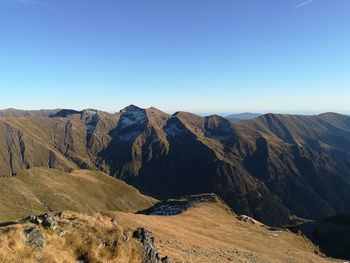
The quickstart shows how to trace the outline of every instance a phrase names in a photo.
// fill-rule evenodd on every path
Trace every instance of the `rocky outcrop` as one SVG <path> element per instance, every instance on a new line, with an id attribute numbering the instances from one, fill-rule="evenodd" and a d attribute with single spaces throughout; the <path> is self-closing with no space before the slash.
<path id="1" fill-rule="evenodd" d="M 26 237 L 26 244 L 35 250 L 39 250 L 43 248 L 45 244 L 45 242 L 42 235 L 40 231 L 37 227 L 30 227 L 24 230 Z"/>
<path id="2" fill-rule="evenodd" d="M 35 216 L 32 215 L 27 217 L 20 222 L 29 222 L 33 224 L 40 225 L 47 229 L 56 230 L 58 226 L 58 223 L 54 220 L 54 216 L 58 216 L 58 217 L 62 218 L 63 212 L 64 211 L 59 212 L 50 214 L 46 214 Z"/>
<path id="3" fill-rule="evenodd" d="M 170 258 L 166 256 L 161 258 L 155 246 L 154 238 L 150 232 L 144 228 L 139 228 L 133 232 L 133 238 L 137 239 L 142 244 L 144 252 L 143 255 L 143 259 L 142 263 L 171 263 Z"/>
<path id="4" fill-rule="evenodd" d="M 147 209 L 137 212 L 140 214 L 152 215 L 165 216 L 171 216 L 179 214 L 185 211 L 189 208 L 194 206 L 200 203 L 215 203 L 219 204 L 223 206 L 228 210 L 233 213 L 227 206 L 216 194 L 212 193 L 206 193 L 208 194 L 190 195 L 186 196 L 176 199 L 169 199 L 165 201 L 157 203 L 157 204 Z"/>

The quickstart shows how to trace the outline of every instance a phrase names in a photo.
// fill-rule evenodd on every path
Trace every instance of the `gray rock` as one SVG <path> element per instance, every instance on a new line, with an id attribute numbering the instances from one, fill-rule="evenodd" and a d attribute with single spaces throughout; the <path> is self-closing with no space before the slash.
<path id="1" fill-rule="evenodd" d="M 23 220 L 21 221 L 24 222 L 29 222 L 35 224 L 41 224 L 42 222 L 41 218 L 33 215 L 31 215 L 27 217 Z"/>
<path id="2" fill-rule="evenodd" d="M 39 249 L 39 250 L 43 248 L 45 244 L 45 242 L 42 235 L 38 229 L 37 227 L 32 227 L 24 230 L 26 237 L 26 244 L 33 248 L 34 249 Z"/>
<path id="3" fill-rule="evenodd" d="M 149 231 L 143 228 L 139 228 L 133 232 L 133 237 L 142 243 L 144 250 L 143 260 L 142 263 L 157 263 L 161 262 L 160 259 L 159 255 L 155 247 L 154 242 L 154 238 Z"/>
<path id="4" fill-rule="evenodd" d="M 57 229 L 58 225 L 56 221 L 54 221 L 52 217 L 49 215 L 46 214 L 41 217 L 42 221 L 42 225 L 46 228 L 49 228 L 53 230 Z"/>
<path id="5" fill-rule="evenodd" d="M 144 228 L 139 228 L 133 232 L 133 237 L 142 243 L 144 250 L 143 260 L 142 263 L 171 263 L 170 258 L 167 256 L 160 258 L 160 256 L 156 249 L 155 245 L 154 238 L 150 232 Z"/>
<path id="6" fill-rule="evenodd" d="M 161 261 L 163 263 L 171 263 L 171 261 L 169 257 L 167 256 L 166 256 L 162 258 Z"/>

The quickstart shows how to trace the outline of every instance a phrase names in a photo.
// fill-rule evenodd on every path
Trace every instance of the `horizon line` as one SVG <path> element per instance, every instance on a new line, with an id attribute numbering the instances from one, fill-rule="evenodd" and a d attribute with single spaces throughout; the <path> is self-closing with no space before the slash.
<path id="1" fill-rule="evenodd" d="M 20 111 L 38 111 L 71 110 L 75 111 L 80 112 L 88 110 L 94 110 L 108 113 L 113 114 L 117 113 L 130 106 L 134 106 L 143 110 L 154 108 L 161 111 L 171 115 L 180 112 L 187 112 L 202 116 L 219 115 L 225 117 L 230 115 L 247 114 L 257 114 L 261 115 L 272 114 L 298 115 L 319 115 L 327 113 L 335 113 L 343 115 L 350 115 L 350 110 L 260 110 L 251 110 L 253 111 L 245 110 L 192 110 L 193 111 L 187 110 L 162 110 L 158 108 L 153 106 L 147 107 L 140 107 L 134 104 L 130 104 L 118 110 L 105 110 L 97 108 L 90 108 L 92 107 L 76 109 L 78 108 L 69 107 L 55 108 L 57 107 L 49 108 L 45 108 L 27 109 L 10 107 L 6 108 L 0 108 L 0 112 L 3 111 L 15 110 Z"/>

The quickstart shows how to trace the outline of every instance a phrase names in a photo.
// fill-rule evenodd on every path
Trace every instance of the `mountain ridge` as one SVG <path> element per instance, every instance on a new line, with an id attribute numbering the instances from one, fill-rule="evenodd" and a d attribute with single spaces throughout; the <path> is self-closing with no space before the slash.
<path id="1" fill-rule="evenodd" d="M 0 137 L 5 138 L 0 143 L 0 164 L 2 176 L 14 176 L 22 170 L 34 167 L 42 167 L 55 168 L 67 171 L 74 169 L 84 169 L 101 170 L 138 188 L 141 192 L 159 199 L 163 199 L 207 192 L 213 192 L 217 194 L 237 212 L 247 214 L 272 225 L 287 224 L 294 216 L 306 218 L 318 218 L 330 216 L 337 213 L 350 211 L 350 197 L 347 190 L 350 185 L 350 116 L 331 113 L 311 116 L 267 114 L 251 120 L 232 122 L 218 115 L 203 117 L 187 112 L 181 112 L 171 115 L 154 108 L 143 109 L 132 105 L 114 114 L 100 111 L 85 110 L 78 113 L 64 114 L 65 117 L 0 117 Z"/>

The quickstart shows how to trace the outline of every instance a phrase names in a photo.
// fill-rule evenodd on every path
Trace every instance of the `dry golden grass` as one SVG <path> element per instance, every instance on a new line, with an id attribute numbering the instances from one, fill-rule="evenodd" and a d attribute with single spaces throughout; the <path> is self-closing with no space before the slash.
<path id="1" fill-rule="evenodd" d="M 156 238 L 158 249 L 162 255 L 169 255 L 174 262 L 196 262 L 201 263 L 206 262 L 211 263 L 220 262 L 269 262 L 273 263 L 278 262 L 282 263 L 329 262 L 338 262 L 335 260 L 325 258 L 320 255 L 316 247 L 308 240 L 302 236 L 286 231 L 272 231 L 259 225 L 238 220 L 223 204 L 213 203 L 204 203 L 196 206 L 179 215 L 167 217 L 161 216 L 153 216 L 139 215 L 124 213 L 116 213 L 121 224 L 127 225 L 131 228 L 142 226 L 146 228 L 152 232 Z"/>
<path id="2" fill-rule="evenodd" d="M 121 226 L 111 221 L 111 218 L 97 214 L 93 216 L 68 212 L 63 219 L 54 218 L 60 223 L 56 230 L 45 229 L 39 226 L 39 229 L 43 236 L 45 243 L 43 250 L 34 250 L 27 245 L 24 233 L 24 229 L 34 226 L 28 223 L 3 228 L 0 237 L 0 262 L 6 263 L 9 262 L 34 262 L 57 263 L 66 263 L 75 262 L 82 256 L 90 262 L 95 263 L 99 262 L 132 263 L 140 263 L 143 251 L 140 243 L 133 239 L 131 229 L 125 229 Z"/>
<path id="3" fill-rule="evenodd" d="M 141 244 L 132 237 L 133 231 L 139 227 L 144 227 L 152 232 L 155 238 L 157 248 L 162 256 L 168 255 L 175 262 L 208 263 L 241 262 L 301 263 L 310 262 L 339 262 L 339 261 L 323 257 L 312 243 L 302 236 L 286 231 L 273 231 L 257 223 L 241 221 L 223 204 L 218 202 L 211 203 L 199 203 L 181 214 L 173 216 L 153 216 L 127 213 L 123 212 L 113 212 L 108 215 L 104 214 L 87 215 L 74 212 L 66 212 L 63 218 L 55 217 L 59 225 L 55 231 L 45 229 L 39 226 L 41 232 L 46 243 L 42 251 L 34 251 L 25 244 L 25 238 L 23 230 L 34 224 L 26 223 L 0 228 L 0 262 L 48 262 L 63 263 L 76 262 L 79 256 L 84 255 L 92 263 L 102 262 L 131 263 L 141 262 L 143 250 Z"/>

